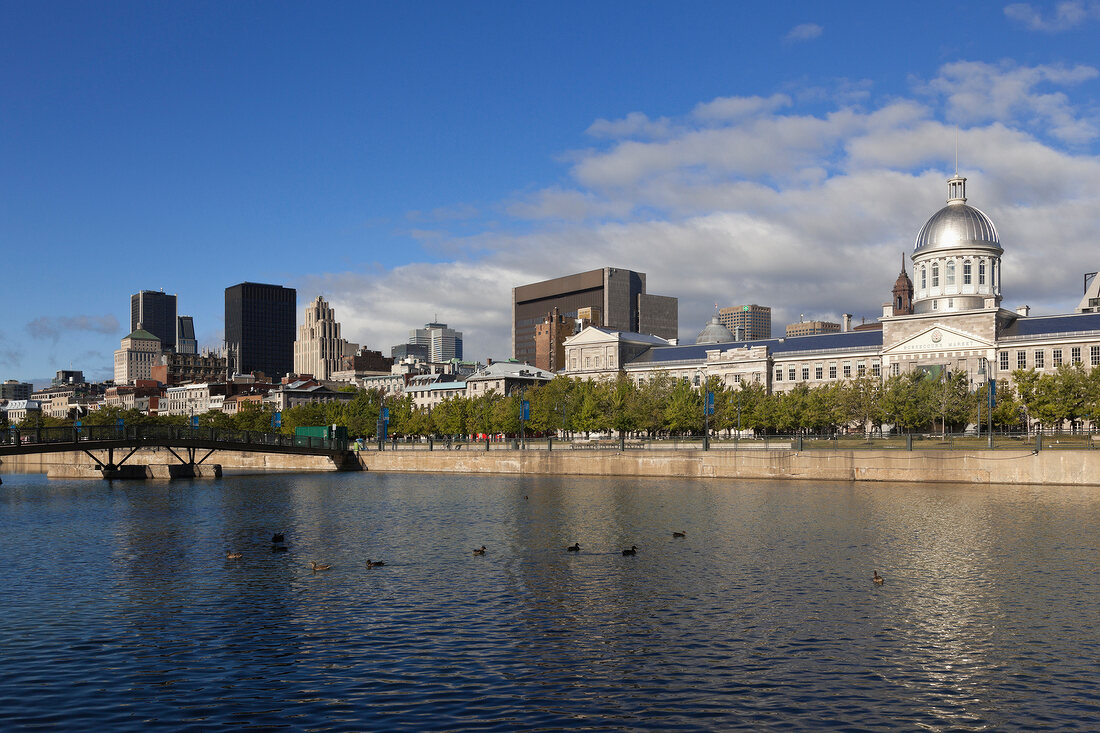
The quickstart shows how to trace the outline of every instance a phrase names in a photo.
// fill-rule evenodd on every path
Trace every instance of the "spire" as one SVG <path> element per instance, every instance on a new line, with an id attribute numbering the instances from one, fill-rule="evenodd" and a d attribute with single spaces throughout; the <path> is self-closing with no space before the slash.
<path id="1" fill-rule="evenodd" d="M 901 273 L 904 274 L 906 273 L 905 260 L 905 253 L 903 250 L 901 253 Z"/>

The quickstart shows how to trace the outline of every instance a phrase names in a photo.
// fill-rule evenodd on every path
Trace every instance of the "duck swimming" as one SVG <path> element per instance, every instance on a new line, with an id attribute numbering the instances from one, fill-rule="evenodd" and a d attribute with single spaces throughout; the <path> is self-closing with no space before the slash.
<path id="1" fill-rule="evenodd" d="M 227 551 L 226 556 L 226 560 L 234 560 L 243 558 L 243 553 L 238 551 Z"/>
<path id="2" fill-rule="evenodd" d="M 681 531 L 674 531 L 671 535 L 675 538 L 686 538 L 686 533 Z"/>
<path id="3" fill-rule="evenodd" d="M 473 552 L 474 555 L 485 555 L 486 551 L 486 547 L 483 545 L 478 549 L 474 549 Z"/>
<path id="4" fill-rule="evenodd" d="M 570 552 L 579 552 L 580 548 L 579 543 L 576 543 L 572 546 L 566 547 L 565 549 Z"/>
<path id="5" fill-rule="evenodd" d="M 381 561 L 373 561 L 370 559 L 368 559 L 366 565 L 369 568 L 385 566 L 385 562 Z"/>
<path id="6" fill-rule="evenodd" d="M 275 544 L 285 543 L 285 537 L 283 533 L 275 533 L 272 537 L 271 542 Z"/>
<path id="7" fill-rule="evenodd" d="M 638 548 L 633 544 L 632 547 L 628 549 L 622 549 L 622 556 L 631 556 L 635 555 Z"/>
<path id="8" fill-rule="evenodd" d="M 874 574 L 872 579 L 874 584 L 878 585 L 882 585 L 884 582 L 884 578 L 881 577 L 876 570 Z"/>
<path id="9" fill-rule="evenodd" d="M 312 569 L 314 572 L 321 571 L 325 571 L 331 569 L 331 564 L 324 564 L 313 561 L 311 563 Z"/>

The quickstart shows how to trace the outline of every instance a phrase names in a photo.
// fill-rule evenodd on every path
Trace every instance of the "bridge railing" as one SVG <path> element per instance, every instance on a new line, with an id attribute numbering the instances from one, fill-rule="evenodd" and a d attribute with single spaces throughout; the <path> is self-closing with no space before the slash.
<path id="1" fill-rule="evenodd" d="M 159 443 L 179 442 L 183 444 L 190 442 L 217 443 L 239 447 L 244 446 L 297 448 L 340 451 L 348 450 L 348 441 L 344 440 L 206 427 L 155 425 L 120 426 L 112 425 L 85 425 L 83 426 L 13 428 L 0 430 L 0 446 L 16 446 L 72 444 L 78 445 L 84 442 L 117 441 Z"/>

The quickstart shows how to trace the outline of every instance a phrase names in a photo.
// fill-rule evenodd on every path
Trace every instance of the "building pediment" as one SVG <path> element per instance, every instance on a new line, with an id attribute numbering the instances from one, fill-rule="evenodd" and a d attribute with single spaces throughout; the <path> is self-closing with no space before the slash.
<path id="1" fill-rule="evenodd" d="M 990 341 L 954 328 L 948 328 L 937 322 L 916 334 L 884 349 L 883 355 L 897 355 L 911 353 L 984 349 L 992 348 L 994 344 Z"/>

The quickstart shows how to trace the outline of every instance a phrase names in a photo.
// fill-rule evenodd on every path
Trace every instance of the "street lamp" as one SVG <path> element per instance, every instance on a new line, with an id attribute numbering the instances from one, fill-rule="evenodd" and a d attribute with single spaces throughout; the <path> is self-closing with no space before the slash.
<path id="1" fill-rule="evenodd" d="M 978 388 L 978 402 L 977 406 L 978 410 L 977 415 L 976 433 L 979 438 L 981 437 L 980 433 L 982 425 L 981 409 L 982 405 L 981 388 L 986 379 L 987 374 L 984 359 L 979 361 L 979 366 L 977 374 L 978 378 L 977 386 Z"/>

